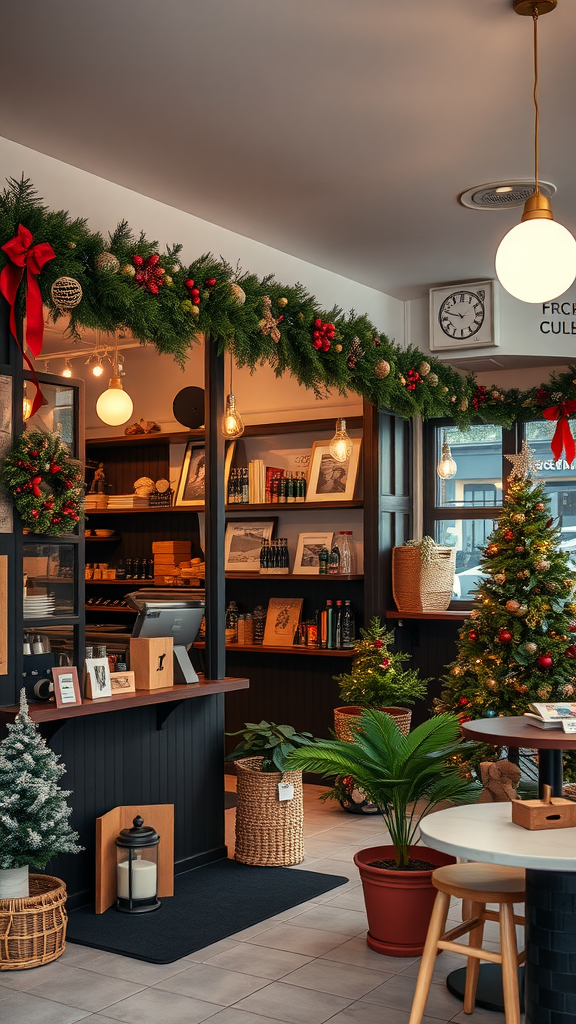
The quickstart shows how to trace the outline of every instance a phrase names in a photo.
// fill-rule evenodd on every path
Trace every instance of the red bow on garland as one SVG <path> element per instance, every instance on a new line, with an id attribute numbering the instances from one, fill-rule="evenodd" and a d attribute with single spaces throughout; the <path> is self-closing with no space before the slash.
<path id="1" fill-rule="evenodd" d="M 567 462 L 571 464 L 576 456 L 576 447 L 569 423 L 569 416 L 576 411 L 576 400 L 570 400 L 543 410 L 543 414 L 546 419 L 552 421 L 558 421 L 551 443 L 551 450 L 556 460 L 560 459 L 564 449 Z"/>
<path id="2" fill-rule="evenodd" d="M 35 413 L 45 401 L 38 384 L 34 368 L 24 350 L 16 331 L 15 308 L 16 296 L 26 268 L 26 343 L 34 357 L 38 357 L 42 349 L 44 324 L 41 292 L 36 278 L 46 263 L 55 258 L 56 254 L 49 243 L 40 243 L 32 245 L 33 235 L 26 227 L 19 225 L 18 234 L 1 247 L 8 257 L 9 261 L 0 272 L 0 291 L 10 305 L 10 329 L 21 348 L 24 359 L 32 372 L 36 393 L 33 403 L 31 415 Z"/>

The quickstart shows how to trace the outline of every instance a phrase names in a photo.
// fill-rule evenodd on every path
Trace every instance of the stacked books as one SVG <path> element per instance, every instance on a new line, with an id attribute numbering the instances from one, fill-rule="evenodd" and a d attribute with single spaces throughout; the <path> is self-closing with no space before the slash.
<path id="1" fill-rule="evenodd" d="M 266 486 L 266 468 L 263 460 L 256 459 L 249 462 L 248 469 L 249 493 L 248 500 L 250 504 L 259 504 L 265 502 Z"/>
<path id="2" fill-rule="evenodd" d="M 107 508 L 109 499 L 107 495 L 102 493 L 86 493 L 84 500 L 84 507 L 86 511 L 90 511 Z"/>
<path id="3" fill-rule="evenodd" d="M 135 494 L 125 494 L 123 495 L 113 495 L 108 498 L 108 508 L 111 510 L 134 508 L 149 508 L 148 495 L 142 496 Z"/>
<path id="4" fill-rule="evenodd" d="M 572 702 L 552 702 L 548 703 L 537 703 L 529 704 L 529 711 L 524 713 L 524 717 L 529 718 L 529 724 L 545 729 L 563 728 L 563 722 L 567 720 L 572 720 L 576 721 L 576 703 Z"/>

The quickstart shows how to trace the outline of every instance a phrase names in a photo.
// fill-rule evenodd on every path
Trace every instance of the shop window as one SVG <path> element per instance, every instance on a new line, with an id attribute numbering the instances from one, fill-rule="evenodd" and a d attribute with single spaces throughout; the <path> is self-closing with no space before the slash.
<path id="1" fill-rule="evenodd" d="M 538 421 L 525 424 L 526 439 L 534 453 L 533 459 L 535 464 L 534 478 L 544 484 L 546 493 L 551 505 L 551 514 L 556 520 L 561 532 L 561 547 L 569 552 L 572 566 L 576 570 L 576 461 L 569 464 L 565 458 L 555 460 L 551 452 L 550 443 L 556 426 L 556 422 Z"/>

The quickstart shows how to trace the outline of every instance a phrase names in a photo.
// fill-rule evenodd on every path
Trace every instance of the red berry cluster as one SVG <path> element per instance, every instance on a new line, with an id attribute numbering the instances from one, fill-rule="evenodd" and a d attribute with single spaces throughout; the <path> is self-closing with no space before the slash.
<path id="1" fill-rule="evenodd" d="M 158 294 L 160 287 L 164 284 L 163 277 L 166 271 L 159 264 L 159 254 L 153 254 L 145 259 L 138 254 L 132 255 L 132 261 L 137 270 L 133 279 L 147 291 L 152 294 Z"/>
<path id="2" fill-rule="evenodd" d="M 334 338 L 335 334 L 335 326 L 333 323 L 323 322 L 319 317 L 314 321 L 313 340 L 313 345 L 316 350 L 329 351 L 331 346 L 331 342 Z"/>
<path id="3" fill-rule="evenodd" d="M 474 394 L 471 400 L 472 407 L 477 410 L 487 401 L 489 397 L 488 390 L 484 385 L 478 385 Z"/>
<path id="4" fill-rule="evenodd" d="M 421 382 L 422 378 L 420 374 L 417 370 L 410 368 L 406 375 L 406 388 L 408 391 L 412 391 L 416 389 L 417 384 Z"/>
<path id="5" fill-rule="evenodd" d="M 189 278 L 185 282 L 185 287 L 189 290 L 190 299 L 193 305 L 199 307 L 201 302 L 201 294 L 199 289 L 196 285 L 194 279 Z"/>
<path id="6" fill-rule="evenodd" d="M 550 393 L 546 388 L 540 387 L 536 392 L 536 399 L 539 405 L 543 406 L 547 406 L 551 404 L 552 400 Z"/>

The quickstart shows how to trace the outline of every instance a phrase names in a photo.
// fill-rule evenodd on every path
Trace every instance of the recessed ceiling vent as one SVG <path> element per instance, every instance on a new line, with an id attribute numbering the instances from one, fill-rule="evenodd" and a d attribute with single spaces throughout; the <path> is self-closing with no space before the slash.
<path id="1" fill-rule="evenodd" d="M 534 181 L 529 179 L 519 179 L 515 180 L 503 181 L 489 183 L 472 187 L 464 192 L 459 197 L 460 203 L 470 209 L 493 210 L 523 206 L 528 198 L 534 194 Z M 556 186 L 549 182 L 540 181 L 540 192 L 550 199 L 556 194 Z"/>

